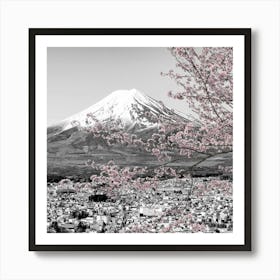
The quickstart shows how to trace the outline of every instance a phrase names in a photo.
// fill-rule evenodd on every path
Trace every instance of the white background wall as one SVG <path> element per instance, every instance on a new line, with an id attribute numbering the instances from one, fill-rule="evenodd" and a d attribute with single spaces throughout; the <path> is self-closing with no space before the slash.
<path id="1" fill-rule="evenodd" d="M 279 39 L 280 1 L 272 1 L 149 1 L 100 2 L 90 1 L 4 1 L 0 1 L 1 37 L 1 153 L 0 234 L 0 258 L 0 279 L 7 279 L 228 279 L 280 279 L 279 258 L 280 248 L 279 185 L 279 119 Z M 251 27 L 253 31 L 252 95 L 253 117 L 253 180 L 252 184 L 253 198 L 253 252 L 93 252 L 28 252 L 28 31 L 29 27 L 152 27 L 182 27 L 186 28 L 197 27 Z"/>

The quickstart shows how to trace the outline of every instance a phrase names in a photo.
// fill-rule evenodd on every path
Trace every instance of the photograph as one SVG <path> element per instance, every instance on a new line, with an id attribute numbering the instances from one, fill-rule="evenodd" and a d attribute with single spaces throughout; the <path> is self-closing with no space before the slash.
<path id="1" fill-rule="evenodd" d="M 245 199 L 250 204 L 249 189 L 250 157 L 245 167 L 244 148 L 245 100 L 249 109 L 250 92 L 244 92 L 244 85 L 250 81 L 244 65 L 244 37 L 249 35 L 247 30 L 228 37 L 232 40 L 240 33 L 243 49 L 224 41 L 222 34 L 218 44 L 209 40 L 199 44 L 194 40 L 183 42 L 185 36 L 178 36 L 173 45 L 170 36 L 163 36 L 163 42 L 161 46 L 139 36 L 133 44 L 114 44 L 114 38 L 95 45 L 88 44 L 87 38 L 99 40 L 99 34 L 87 34 L 84 45 L 79 39 L 79 35 L 67 36 L 65 43 L 53 44 L 45 30 L 31 30 L 31 40 L 36 36 L 43 39 L 32 46 L 39 52 L 30 51 L 33 55 L 34 69 L 29 70 L 34 77 L 35 88 L 31 88 L 31 100 L 34 104 L 34 143 L 43 143 L 35 146 L 33 166 L 41 165 L 30 190 L 32 204 L 30 218 L 34 220 L 30 236 L 33 249 L 40 245 L 59 250 L 59 246 L 81 247 L 90 245 L 107 246 L 121 245 L 128 246 L 151 246 L 156 245 L 165 247 L 182 244 L 182 249 L 197 250 L 199 246 L 217 246 L 216 250 L 249 250 L 249 204 L 246 211 Z M 37 239 L 42 232 L 42 243 L 35 244 L 35 231 Z M 234 112 L 242 112 L 238 118 Z M 76 46 L 69 42 L 80 42 Z M 243 69 L 236 69 L 237 65 L 241 65 Z M 56 30 L 49 29 L 50 34 Z"/>
<path id="2" fill-rule="evenodd" d="M 51 233 L 70 232 L 124 233 L 143 232 L 183 232 L 187 233 L 198 232 L 222 233 L 231 232 L 233 227 L 232 216 L 233 209 L 232 198 L 232 108 L 233 104 L 232 91 L 233 86 L 232 71 L 232 48 L 201 48 L 184 47 L 178 48 L 48 48 L 48 120 L 47 135 L 48 185 L 47 231 Z"/>
<path id="3" fill-rule="evenodd" d="M 279 260 L 280 212 L 280 159 L 279 155 L 280 129 L 280 63 L 280 0 L 208 1 L 177 0 L 127 1 L 36 1 L 24 0 L 20 1 L 2 0 L 0 38 L 1 75 L 0 90 L 1 168 L 0 217 L 0 279 L 27 280 L 111 280 L 280 280 Z"/>

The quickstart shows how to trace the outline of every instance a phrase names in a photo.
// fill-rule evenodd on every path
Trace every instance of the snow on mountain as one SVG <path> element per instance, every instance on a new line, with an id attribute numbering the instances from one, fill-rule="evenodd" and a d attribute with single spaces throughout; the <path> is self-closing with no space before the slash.
<path id="1" fill-rule="evenodd" d="M 83 111 L 68 118 L 60 122 L 56 125 L 61 127 L 63 131 L 70 129 L 76 126 L 86 127 L 92 125 L 97 120 L 102 123 L 112 121 L 117 121 L 125 127 L 131 127 L 138 125 L 149 127 L 156 125 L 154 121 L 145 116 L 145 112 L 149 112 L 152 116 L 156 118 L 160 116 L 167 120 L 177 122 L 178 118 L 183 121 L 195 121 L 192 116 L 188 116 L 167 107 L 161 102 L 154 99 L 146 95 L 135 89 L 129 90 L 118 90 L 113 92 L 97 103 Z M 88 114 L 92 114 L 93 118 L 88 118 Z"/>

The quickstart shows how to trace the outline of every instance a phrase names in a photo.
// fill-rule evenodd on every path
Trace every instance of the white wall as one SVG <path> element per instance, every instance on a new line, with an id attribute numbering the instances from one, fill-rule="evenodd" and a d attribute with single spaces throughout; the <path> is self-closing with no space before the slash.
<path id="1" fill-rule="evenodd" d="M 280 1 L 199 1 L 132 1 L 123 2 L 65 1 L 0 1 L 1 14 L 1 104 L 1 179 L 0 208 L 1 212 L 0 279 L 224 279 L 280 279 L 279 258 L 280 249 L 279 212 L 279 142 L 279 36 L 280 32 L 279 23 Z M 28 252 L 28 31 L 29 27 L 175 27 L 183 27 L 251 27 L 253 31 L 253 63 L 252 67 L 253 81 L 252 100 L 253 110 L 253 181 L 252 185 L 253 197 L 253 252 L 145 252 Z"/>

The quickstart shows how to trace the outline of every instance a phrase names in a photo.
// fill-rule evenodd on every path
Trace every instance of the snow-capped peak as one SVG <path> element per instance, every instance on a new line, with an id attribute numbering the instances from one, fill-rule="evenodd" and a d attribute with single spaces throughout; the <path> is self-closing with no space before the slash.
<path id="1" fill-rule="evenodd" d="M 144 94 L 137 90 L 138 89 L 132 88 L 134 89 L 126 90 L 117 90 L 108 95 L 104 100 L 108 99 L 106 100 L 118 99 L 119 102 L 126 102 L 129 98 L 129 100 L 137 98 L 140 99 L 144 99 L 148 97 L 144 95 Z"/>
<path id="2" fill-rule="evenodd" d="M 175 115 L 185 118 L 182 114 L 171 109 L 163 105 L 163 103 L 152 98 L 142 93 L 136 89 L 131 89 L 129 90 L 118 90 L 113 92 L 100 101 L 85 110 L 62 121 L 59 125 L 65 130 L 77 125 L 84 127 L 92 125 L 92 118 L 90 122 L 88 116 L 90 113 L 94 118 L 100 122 L 115 121 L 120 121 L 125 126 L 130 126 L 140 122 L 143 125 L 154 125 L 147 119 L 143 118 L 143 113 L 148 112 L 155 116 L 164 116 L 171 119 Z M 140 113 L 141 115 L 141 121 L 140 118 Z"/>

